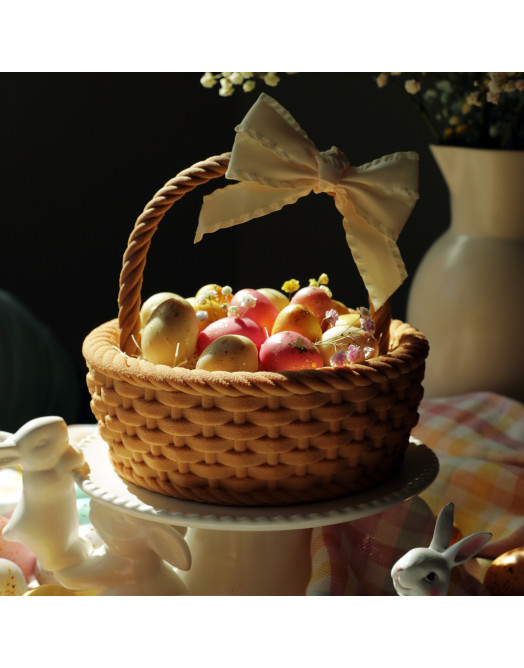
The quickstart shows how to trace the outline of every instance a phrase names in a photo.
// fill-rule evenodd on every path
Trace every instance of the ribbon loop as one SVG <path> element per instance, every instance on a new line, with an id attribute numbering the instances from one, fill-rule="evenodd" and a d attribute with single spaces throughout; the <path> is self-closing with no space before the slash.
<path id="1" fill-rule="evenodd" d="M 204 197 L 195 239 L 199 241 L 204 234 L 235 225 L 266 215 L 311 193 L 328 193 L 334 197 L 335 206 L 342 215 L 347 242 L 374 307 L 377 311 L 401 284 L 407 276 L 396 241 L 418 198 L 418 156 L 415 152 L 395 153 L 354 168 L 340 149 L 334 147 L 320 153 L 292 116 L 275 100 L 263 92 L 238 127 L 226 177 L 239 181 Z"/>

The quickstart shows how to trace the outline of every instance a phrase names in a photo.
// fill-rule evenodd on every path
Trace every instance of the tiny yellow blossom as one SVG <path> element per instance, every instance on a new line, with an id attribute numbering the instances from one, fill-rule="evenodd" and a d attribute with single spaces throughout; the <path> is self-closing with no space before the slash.
<path id="1" fill-rule="evenodd" d="M 326 273 L 322 273 L 319 278 L 318 281 L 321 285 L 327 285 L 329 282 L 329 278 L 327 274 Z"/>
<path id="2" fill-rule="evenodd" d="M 328 296 L 328 297 L 332 298 L 332 292 L 328 286 L 324 284 L 323 284 L 319 286 Z"/>
<path id="3" fill-rule="evenodd" d="M 281 288 L 285 293 L 290 294 L 297 291 L 300 287 L 300 284 L 298 280 L 294 279 L 290 279 L 290 280 L 285 281 Z"/>
<path id="4" fill-rule="evenodd" d="M 460 123 L 460 119 L 458 116 L 454 115 L 449 118 L 449 122 L 448 120 L 450 126 L 456 126 Z"/>
<path id="5" fill-rule="evenodd" d="M 421 83 L 413 79 L 410 79 L 405 81 L 405 90 L 410 94 L 415 94 L 419 92 L 421 88 Z"/>
<path id="6" fill-rule="evenodd" d="M 313 278 L 310 278 L 309 281 L 309 285 L 314 287 L 318 287 L 319 283 L 317 279 Z"/>
<path id="7" fill-rule="evenodd" d="M 375 79 L 378 87 L 381 88 L 387 85 L 389 77 L 387 73 L 380 73 Z"/>

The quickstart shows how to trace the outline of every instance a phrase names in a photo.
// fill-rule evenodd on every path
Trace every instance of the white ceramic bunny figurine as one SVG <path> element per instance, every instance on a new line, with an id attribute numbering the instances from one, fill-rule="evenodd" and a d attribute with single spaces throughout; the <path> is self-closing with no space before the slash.
<path id="1" fill-rule="evenodd" d="M 188 571 L 191 565 L 191 555 L 187 544 L 183 536 L 185 529 L 179 529 L 169 525 L 142 518 L 110 508 L 91 498 L 90 507 L 90 520 L 99 537 L 104 541 L 105 545 L 98 549 L 87 559 L 69 568 L 53 572 L 56 579 L 66 587 L 77 590 L 90 590 L 100 595 L 142 595 L 167 596 L 187 594 L 186 586 L 173 567 Z"/>
<path id="2" fill-rule="evenodd" d="M 72 589 L 87 589 L 101 595 L 173 595 L 186 593 L 186 586 L 170 564 L 187 571 L 191 564 L 191 554 L 183 536 L 185 530 L 137 517 L 106 507 L 102 503 L 90 500 L 90 520 L 103 544 L 97 548 L 79 535 L 79 524 L 74 487 L 73 471 L 86 466 L 82 452 L 70 445 L 67 425 L 61 417 L 49 416 L 31 420 L 14 434 L 0 431 L 0 468 L 17 464 L 22 466 L 23 489 L 21 498 L 3 532 L 5 539 L 22 542 L 37 555 L 40 567 L 53 573 L 55 579 L 61 584 Z"/>
<path id="3" fill-rule="evenodd" d="M 456 566 L 465 562 L 471 558 L 481 550 L 491 538 L 492 534 L 488 532 L 481 532 L 470 535 L 449 546 L 453 530 L 453 523 L 454 503 L 448 503 L 441 510 L 437 518 L 433 538 L 428 548 L 413 548 L 396 562 L 391 571 L 394 588 L 399 596 L 443 596 L 447 594 L 449 588 L 451 569 Z"/>
<path id="4" fill-rule="evenodd" d="M 67 426 L 62 417 L 49 416 L 33 419 L 24 425 L 14 434 L 0 431 L 0 468 L 17 464 L 22 465 L 23 493 L 2 533 L 7 540 L 18 541 L 30 548 L 37 555 L 42 568 L 51 570 L 63 568 L 85 559 L 91 550 L 88 543 L 79 537 L 79 527 L 72 471 L 84 465 L 84 455 L 70 444 Z"/>

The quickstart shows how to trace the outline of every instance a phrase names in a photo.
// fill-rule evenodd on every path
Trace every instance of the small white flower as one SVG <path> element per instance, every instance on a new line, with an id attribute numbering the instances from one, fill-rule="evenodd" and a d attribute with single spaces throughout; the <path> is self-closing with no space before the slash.
<path id="1" fill-rule="evenodd" d="M 279 83 L 280 79 L 276 73 L 274 72 L 267 72 L 263 78 L 265 83 L 270 86 L 275 86 Z"/>
<path id="2" fill-rule="evenodd" d="M 227 297 L 228 296 L 232 294 L 232 289 L 230 286 L 226 285 L 227 286 L 222 287 L 222 295 Z"/>
<path id="3" fill-rule="evenodd" d="M 234 87 L 228 79 L 224 77 L 220 79 L 220 84 L 219 95 L 224 96 L 229 96 L 233 94 L 235 89 L 234 88 Z"/>
<path id="4" fill-rule="evenodd" d="M 200 322 L 206 321 L 208 317 L 208 315 L 207 311 L 203 310 L 197 310 L 196 313 L 197 320 Z"/>
<path id="5" fill-rule="evenodd" d="M 241 299 L 240 304 L 242 308 L 246 308 L 248 309 L 253 307 L 256 305 L 257 299 L 255 296 L 249 294 L 248 295 L 244 295 Z"/>
<path id="6" fill-rule="evenodd" d="M 405 81 L 405 90 L 410 94 L 415 94 L 419 92 L 421 88 L 421 83 L 413 79 L 410 79 Z"/>
<path id="7" fill-rule="evenodd" d="M 216 83 L 216 79 L 214 75 L 210 72 L 206 72 L 201 78 L 200 81 L 201 85 L 206 88 L 210 88 L 214 86 Z"/>
<path id="8" fill-rule="evenodd" d="M 232 84 L 237 85 L 238 85 L 242 84 L 244 80 L 244 77 L 241 73 L 237 72 L 233 72 L 229 78 Z"/>

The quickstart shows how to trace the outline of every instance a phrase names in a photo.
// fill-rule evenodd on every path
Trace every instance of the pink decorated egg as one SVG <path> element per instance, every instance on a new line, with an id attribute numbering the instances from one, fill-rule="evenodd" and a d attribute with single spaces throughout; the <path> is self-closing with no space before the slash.
<path id="1" fill-rule="evenodd" d="M 211 323 L 198 335 L 197 344 L 197 353 L 200 355 L 209 344 L 218 338 L 225 335 L 238 335 L 243 336 L 249 339 L 259 348 L 266 339 L 266 333 L 259 324 L 247 317 L 238 317 L 228 316 Z"/>
<path id="2" fill-rule="evenodd" d="M 266 295 L 259 291 L 254 289 L 247 288 L 239 290 L 233 297 L 230 306 L 234 306 L 238 308 L 238 315 L 242 317 L 244 315 L 254 321 L 270 334 L 274 323 L 278 315 L 278 310 Z"/>
<path id="3" fill-rule="evenodd" d="M 291 300 L 290 304 L 299 304 L 306 307 L 308 309 L 316 316 L 320 323 L 322 322 L 327 311 L 331 310 L 333 307 L 332 301 L 327 292 L 322 289 L 322 288 L 314 286 L 309 286 L 299 289 Z"/>
<path id="4" fill-rule="evenodd" d="M 27 582 L 29 582 L 35 570 L 36 556 L 33 552 L 22 543 L 9 541 L 3 537 L 2 532 L 9 520 L 6 517 L 0 516 L 0 558 L 8 560 L 14 563 L 20 568 L 24 575 Z"/>
<path id="5" fill-rule="evenodd" d="M 293 370 L 314 369 L 324 366 L 323 359 L 319 352 L 311 341 L 299 333 L 291 331 L 283 331 L 272 335 L 261 345 L 259 355 L 261 367 L 266 371 L 273 371 L 277 372 Z"/>

